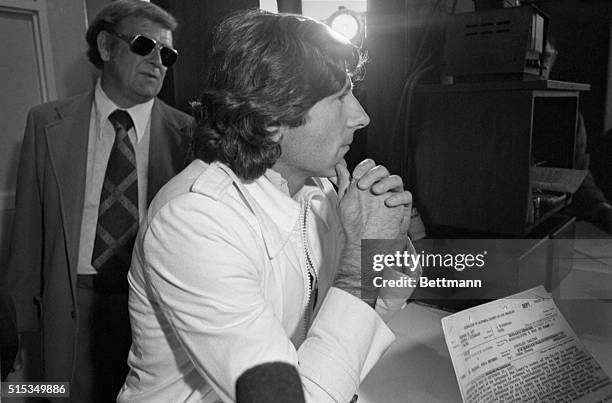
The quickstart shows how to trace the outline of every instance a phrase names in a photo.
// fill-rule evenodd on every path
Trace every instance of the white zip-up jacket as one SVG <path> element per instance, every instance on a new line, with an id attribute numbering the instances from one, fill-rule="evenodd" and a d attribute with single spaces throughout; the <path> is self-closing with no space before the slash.
<path id="1" fill-rule="evenodd" d="M 129 304 L 133 341 L 129 357 L 130 372 L 118 398 L 118 402 L 226 402 L 235 400 L 235 381 L 245 370 L 266 362 L 283 361 L 296 366 L 301 376 L 307 402 L 349 402 L 361 381 L 395 338 L 382 319 L 390 305 L 377 303 L 377 311 L 347 292 L 331 286 L 340 260 L 342 228 L 337 215 L 337 195 L 327 179 L 316 179 L 291 198 L 280 175 L 271 170 L 253 182 L 242 182 L 226 165 L 196 160 L 164 186 L 152 202 L 138 237 L 128 278 L 130 286 Z M 318 290 L 315 303 L 310 284 L 315 284 Z"/>

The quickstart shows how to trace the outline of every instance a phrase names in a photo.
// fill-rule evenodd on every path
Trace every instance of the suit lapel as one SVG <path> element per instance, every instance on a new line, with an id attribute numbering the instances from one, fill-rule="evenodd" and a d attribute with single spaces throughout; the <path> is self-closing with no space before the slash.
<path id="1" fill-rule="evenodd" d="M 91 109 L 93 98 L 93 92 L 74 98 L 72 102 L 57 107 L 58 120 L 48 125 L 45 129 L 49 155 L 58 185 L 60 199 L 59 204 L 65 236 L 71 274 L 75 277 L 78 254 L 78 249 L 83 208 L 87 163 L 88 135 Z"/>
<path id="2" fill-rule="evenodd" d="M 90 116 L 93 99 L 93 91 L 75 98 L 70 102 L 57 107 L 58 119 L 49 124 L 45 129 L 49 155 L 58 185 L 60 198 L 59 203 L 68 254 L 71 273 L 75 277 L 78 254 L 78 249 L 83 209 L 87 164 L 87 156 Z M 156 99 L 154 103 L 151 118 L 149 154 L 148 188 L 147 197 L 148 204 L 160 188 L 177 173 L 185 167 L 186 155 L 190 140 L 187 126 L 171 114 L 168 107 Z"/>
<path id="3" fill-rule="evenodd" d="M 169 112 L 169 108 L 162 103 L 157 99 L 155 99 L 151 115 L 148 180 L 147 202 L 150 203 L 154 196 L 165 183 L 184 168 L 186 161 L 186 156 L 190 138 L 186 126 L 177 119 Z"/>

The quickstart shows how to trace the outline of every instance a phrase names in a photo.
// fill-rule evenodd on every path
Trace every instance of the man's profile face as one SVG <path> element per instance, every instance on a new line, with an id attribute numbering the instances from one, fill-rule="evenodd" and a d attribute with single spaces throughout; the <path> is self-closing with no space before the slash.
<path id="1" fill-rule="evenodd" d="M 99 51 L 105 63 L 103 68 L 102 83 L 103 88 L 107 94 L 118 106 L 126 108 L 149 100 L 156 96 L 161 89 L 167 68 L 162 65 L 158 46 L 154 48 L 148 55 L 142 56 L 131 52 L 129 44 L 107 33 L 101 32 L 106 35 L 107 40 L 113 40 L 114 44 L 107 52 Z M 114 29 L 118 33 L 132 37 L 138 34 L 143 35 L 167 47 L 173 47 L 173 41 L 172 32 L 157 23 L 141 17 L 130 17 L 121 21 Z"/>
<path id="2" fill-rule="evenodd" d="M 305 179 L 312 176 L 328 177 L 335 176 L 335 165 L 343 159 L 344 155 L 348 152 L 356 130 L 369 125 L 369 117 L 353 94 L 350 79 L 347 79 L 347 83 L 343 89 L 317 102 L 308 112 L 305 124 L 296 128 L 281 128 L 283 136 L 281 140 L 281 155 L 274 168 L 286 178 Z"/>

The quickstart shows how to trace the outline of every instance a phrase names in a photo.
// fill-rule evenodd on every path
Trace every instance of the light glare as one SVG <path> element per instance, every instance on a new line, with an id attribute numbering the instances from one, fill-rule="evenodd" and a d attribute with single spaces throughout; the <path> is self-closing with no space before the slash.
<path id="1" fill-rule="evenodd" d="M 333 20 L 330 25 L 333 30 L 339 33 L 350 40 L 356 39 L 355 38 L 359 32 L 359 23 L 353 15 L 347 14 L 338 14 Z"/>

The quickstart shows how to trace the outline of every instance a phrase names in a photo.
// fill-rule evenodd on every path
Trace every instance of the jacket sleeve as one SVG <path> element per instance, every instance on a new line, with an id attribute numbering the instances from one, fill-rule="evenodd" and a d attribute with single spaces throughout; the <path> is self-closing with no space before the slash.
<path id="1" fill-rule="evenodd" d="M 264 288 L 266 279 L 264 275 L 266 255 L 253 224 L 227 206 L 199 196 L 198 202 L 168 204 L 157 213 L 143 239 L 143 249 L 146 259 L 144 275 L 162 311 L 199 374 L 207 380 L 224 401 L 233 401 L 235 397 L 235 384 L 241 373 L 257 365 L 269 362 L 285 362 L 297 367 L 303 384 L 307 402 L 348 402 L 357 390 L 359 383 L 394 339 L 393 335 L 373 309 L 349 294 L 336 288 L 330 288 L 303 344 L 296 350 L 275 312 L 280 304 L 271 300 L 280 296 L 266 295 Z"/>
<path id="2" fill-rule="evenodd" d="M 2 285 L 14 301 L 17 314 L 18 331 L 35 331 L 38 326 L 38 308 L 36 302 L 40 293 L 42 269 L 43 226 L 42 221 L 42 202 L 37 172 L 36 131 L 36 124 L 33 111 L 29 112 L 19 161 L 16 191 L 15 210 L 10 243 L 9 260 L 0 277 Z"/>
<path id="3" fill-rule="evenodd" d="M 590 157 L 587 151 L 587 134 L 582 114 L 578 113 L 578 119 L 576 136 L 575 159 L 574 164 L 576 169 L 587 170 L 587 175 L 579 188 L 574 195 L 572 204 L 574 213 L 579 219 L 583 219 L 595 222 L 597 221 L 597 208 L 603 203 L 608 202 L 602 191 L 598 186 L 590 170 Z"/>

